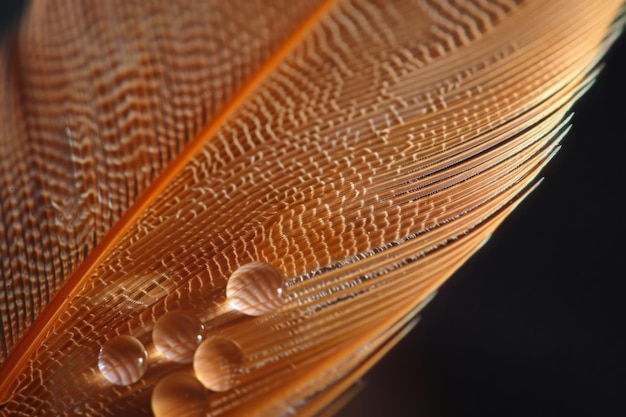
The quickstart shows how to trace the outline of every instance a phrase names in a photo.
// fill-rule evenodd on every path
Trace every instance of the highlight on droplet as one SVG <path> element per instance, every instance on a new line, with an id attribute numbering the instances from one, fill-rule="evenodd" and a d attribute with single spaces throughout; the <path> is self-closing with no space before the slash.
<path id="1" fill-rule="evenodd" d="M 193 362 L 193 367 L 197 378 L 205 387 L 214 391 L 227 391 L 236 385 L 240 374 L 243 361 L 243 354 L 238 344 L 231 340 L 219 337 L 211 337 L 200 344 L 195 352 Z"/>
<path id="2" fill-rule="evenodd" d="M 251 262 L 240 267 L 231 275 L 227 283 L 226 292 L 228 303 L 237 310 L 247 315 L 256 316 L 266 314 L 281 308 L 284 303 L 283 293 L 285 280 L 282 274 L 273 266 L 266 263 L 258 262 Z"/>
<path id="3" fill-rule="evenodd" d="M 98 358 L 98 367 L 102 375 L 111 382 L 118 385 L 129 385 L 135 383 L 144 375 L 147 365 L 148 354 L 143 344 L 136 337 L 126 335 L 117 336 L 108 341 L 101 347 Z"/>
<path id="4" fill-rule="evenodd" d="M 151 407 L 155 417 L 203 417 L 207 414 L 208 392 L 204 386 L 193 376 L 183 372 L 177 372 L 168 375 L 161 379 L 154 388 L 151 399 Z"/>
<path id="5" fill-rule="evenodd" d="M 194 315 L 190 313 L 182 311 L 172 311 L 163 315 L 156 323 L 152 333 L 153 342 L 157 350 L 167 359 L 181 363 L 187 363 L 192 361 L 194 352 L 202 340 L 204 328 L 200 320 Z"/>

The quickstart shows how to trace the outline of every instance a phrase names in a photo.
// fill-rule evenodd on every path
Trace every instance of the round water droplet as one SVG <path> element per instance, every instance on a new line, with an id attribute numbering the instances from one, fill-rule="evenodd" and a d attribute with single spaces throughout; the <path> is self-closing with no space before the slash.
<path id="1" fill-rule="evenodd" d="M 191 362 L 196 348 L 202 340 L 203 326 L 199 319 L 192 314 L 182 311 L 171 311 L 162 316 L 157 322 L 153 330 L 152 337 L 156 348 L 167 359 L 182 363 Z"/>
<path id="2" fill-rule="evenodd" d="M 205 387 L 214 391 L 226 391 L 232 388 L 237 382 L 237 376 L 239 375 L 243 361 L 243 355 L 239 346 L 231 340 L 218 337 L 213 337 L 202 342 L 194 354 L 193 365 L 196 376 Z"/>
<path id="3" fill-rule="evenodd" d="M 244 265 L 237 269 L 231 276 L 228 281 L 226 289 L 226 293 L 229 303 L 232 307 L 245 314 L 253 316 L 259 316 L 276 310 L 282 307 L 284 302 L 283 297 L 284 276 L 273 266 L 265 263 L 257 262 L 253 262 Z"/>
<path id="4" fill-rule="evenodd" d="M 153 390 L 151 401 L 151 406 L 155 417 L 196 417 L 205 416 L 206 412 L 208 397 L 208 391 L 197 379 L 190 375 L 182 372 L 178 372 L 169 375 L 160 380 Z"/>
<path id="5" fill-rule="evenodd" d="M 98 367 L 103 376 L 112 383 L 120 385 L 129 385 L 139 380 L 143 375 L 147 366 L 147 351 L 141 342 L 134 337 L 126 335 L 121 336 L 117 336 L 105 343 L 101 348 L 98 359 Z"/>

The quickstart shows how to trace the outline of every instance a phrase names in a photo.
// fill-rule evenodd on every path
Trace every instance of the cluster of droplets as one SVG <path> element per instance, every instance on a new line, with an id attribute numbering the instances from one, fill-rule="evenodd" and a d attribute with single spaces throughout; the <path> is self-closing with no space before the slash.
<path id="1" fill-rule="evenodd" d="M 177 417 L 206 415 L 209 391 L 228 391 L 236 385 L 244 357 L 241 348 L 235 341 L 217 336 L 204 337 L 205 329 L 200 319 L 190 312 L 177 310 L 166 313 L 156 322 L 152 332 L 152 340 L 156 349 L 164 359 L 178 363 L 192 363 L 194 373 L 179 371 L 169 374 L 158 382 L 152 393 L 151 406 L 156 417 Z M 260 262 L 252 262 L 242 266 L 233 273 L 228 280 L 226 290 L 227 303 L 230 307 L 250 316 L 258 316 L 272 312 L 282 307 L 284 278 L 274 266 Z M 103 377 L 115 385 L 131 385 L 142 378 L 148 366 L 148 352 L 140 340 L 133 336 L 121 335 L 108 340 L 101 348 L 98 359 L 98 367 Z"/>

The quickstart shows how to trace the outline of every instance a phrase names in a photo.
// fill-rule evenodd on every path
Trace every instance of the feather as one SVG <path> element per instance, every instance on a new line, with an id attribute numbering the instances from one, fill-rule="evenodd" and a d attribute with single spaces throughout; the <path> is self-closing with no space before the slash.
<path id="1" fill-rule="evenodd" d="M 568 127 L 570 106 L 595 79 L 597 62 L 619 33 L 622 2 L 578 2 L 328 1 L 320 4 L 292 1 L 283 4 L 84 2 L 33 1 L 16 36 L 4 42 L 0 151 L 2 291 L 0 395 L 6 415 L 149 415 L 152 392 L 164 393 L 151 404 L 177 404 L 176 394 L 198 393 L 208 350 L 223 359 L 221 386 L 206 396 L 197 394 L 203 412 L 218 415 L 314 415 L 368 369 L 409 328 L 422 303 L 485 242 L 498 225 L 534 187 L 539 170 L 553 157 Z M 191 364 L 165 356 L 153 339 L 160 319 L 173 313 L 199 320 L 202 331 Z M 250 280 L 233 304 L 227 292 L 230 276 Z M 242 298 L 253 298 L 253 311 L 239 308 Z M 190 387 L 181 393 L 171 386 Z"/>

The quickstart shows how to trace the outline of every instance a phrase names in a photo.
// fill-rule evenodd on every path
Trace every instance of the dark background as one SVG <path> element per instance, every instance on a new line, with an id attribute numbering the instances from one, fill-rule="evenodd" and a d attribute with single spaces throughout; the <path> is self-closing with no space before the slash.
<path id="1" fill-rule="evenodd" d="M 626 325 L 626 274 L 623 270 L 626 226 L 624 207 L 626 148 L 624 96 L 626 92 L 626 38 L 622 37 L 604 60 L 606 65 L 595 86 L 575 106 L 574 127 L 564 141 L 562 150 L 544 171 L 545 181 L 500 227 L 485 247 L 447 282 L 422 314 L 422 322 L 364 378 L 365 389 L 339 413 L 341 417 L 366 417 L 393 416 L 402 417 L 531 416 L 626 416 L 626 344 L 624 336 Z M 0 28 L 6 28 L 14 2 L 0 0 Z"/>

